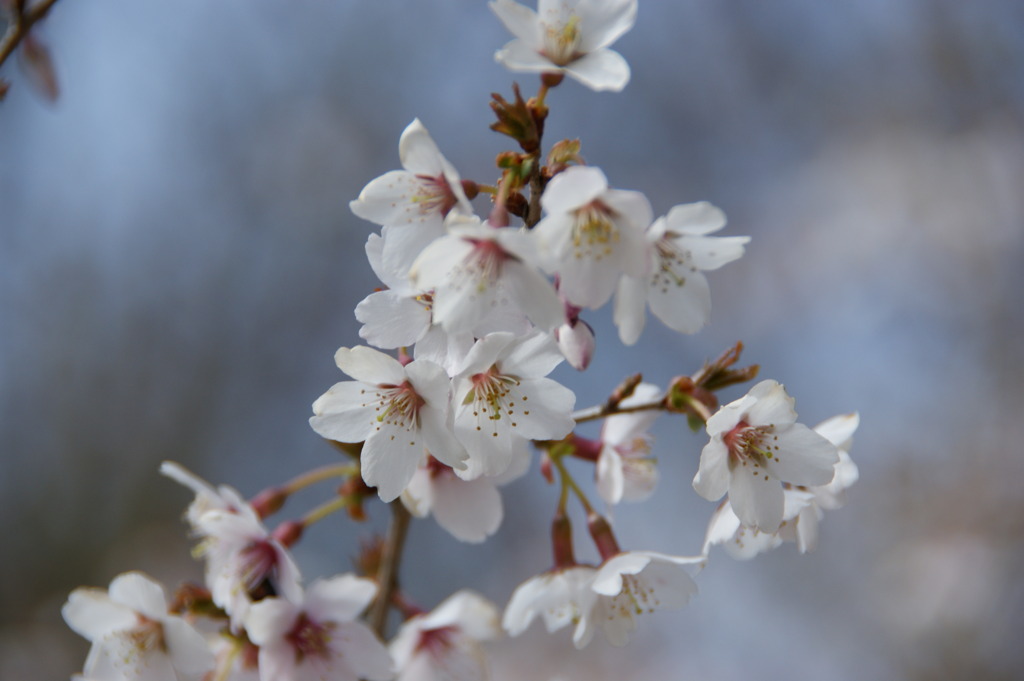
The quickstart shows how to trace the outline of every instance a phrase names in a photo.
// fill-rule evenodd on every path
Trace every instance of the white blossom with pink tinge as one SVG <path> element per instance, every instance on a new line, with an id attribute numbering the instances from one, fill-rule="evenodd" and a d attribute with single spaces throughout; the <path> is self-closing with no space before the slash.
<path id="1" fill-rule="evenodd" d="M 411 617 L 401 626 L 389 648 L 398 670 L 397 681 L 481 681 L 489 677 L 487 659 L 481 643 L 498 638 L 501 633 L 498 612 L 492 603 L 472 591 L 462 590 L 451 596 L 429 613 Z"/>
<path id="2" fill-rule="evenodd" d="M 706 499 L 716 501 L 727 493 L 733 509 L 743 524 L 771 534 L 777 531 L 784 517 L 784 496 L 782 482 L 806 486 L 823 486 L 832 481 L 839 458 L 836 446 L 803 424 L 796 423 L 794 401 L 776 381 L 766 380 L 757 384 L 743 397 L 723 407 L 708 419 L 706 428 L 711 440 L 702 451 L 698 472 L 693 481 L 694 489 Z"/>
<path id="3" fill-rule="evenodd" d="M 373 581 L 348 574 L 314 582 L 298 602 L 275 598 L 267 598 L 254 605 L 246 621 L 246 630 L 251 641 L 259 646 L 258 664 L 261 681 L 356 681 L 363 678 L 372 681 L 388 681 L 394 677 L 393 663 L 387 650 L 368 627 L 356 620 L 376 595 L 377 586 Z"/>
<path id="4" fill-rule="evenodd" d="M 628 82 L 630 77 L 629 65 L 621 55 L 607 47 L 634 26 L 637 10 L 637 0 L 539 0 L 537 12 L 510 0 L 495 0 L 489 4 L 501 21 L 516 38 L 496 54 L 496 59 L 512 71 L 552 73 L 565 73 L 595 91 L 621 91 Z"/>
<path id="5" fill-rule="evenodd" d="M 198 681 L 214 666 L 214 658 L 203 636 L 183 618 L 169 614 L 166 596 L 161 585 L 140 572 L 130 572 L 115 577 L 107 591 L 91 588 L 79 588 L 72 592 L 61 613 L 69 626 L 92 643 L 83 672 L 85 677 L 97 681 Z"/>
<path id="6" fill-rule="evenodd" d="M 425 447 L 444 463 L 458 469 L 464 468 L 465 452 L 448 428 L 450 381 L 443 367 L 426 360 L 415 360 L 405 366 L 392 357 L 371 348 L 360 346 L 353 348 L 340 348 L 335 355 L 337 367 L 356 380 L 337 383 L 314 402 L 310 425 L 322 437 L 346 443 L 364 442 L 360 459 L 362 477 L 368 485 L 377 487 L 380 498 L 388 502 L 399 496 L 409 483 L 422 458 Z"/>

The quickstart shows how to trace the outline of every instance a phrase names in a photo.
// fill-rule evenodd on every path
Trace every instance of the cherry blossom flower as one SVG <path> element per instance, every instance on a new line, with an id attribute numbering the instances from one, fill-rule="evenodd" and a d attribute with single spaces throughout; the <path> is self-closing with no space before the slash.
<path id="1" fill-rule="evenodd" d="M 181 617 L 169 614 L 165 593 L 161 585 L 139 572 L 129 572 L 114 578 L 107 591 L 91 588 L 79 588 L 72 592 L 62 610 L 63 617 L 72 629 L 92 643 L 84 668 L 84 676 L 99 681 L 198 681 L 214 666 L 213 656 L 203 636 Z"/>
<path id="2" fill-rule="evenodd" d="M 547 214 L 532 231 L 545 271 L 559 276 L 559 292 L 571 303 L 581 307 L 596 308 L 608 302 L 622 274 L 644 279 L 648 272 L 648 255 L 643 231 L 651 223 L 652 211 L 646 197 L 639 192 L 609 189 L 605 174 L 596 167 L 573 166 L 553 178 L 544 190 L 540 203 Z"/>
<path id="3" fill-rule="evenodd" d="M 463 479 L 499 475 L 510 467 L 519 439 L 549 440 L 563 437 L 573 429 L 572 409 L 575 403 L 574 392 L 546 377 L 563 359 L 550 336 L 537 332 L 523 338 L 500 331 L 478 340 L 467 356 L 463 369 L 455 379 L 454 420 L 455 434 L 468 453 L 465 471 L 456 471 Z"/>
<path id="4" fill-rule="evenodd" d="M 724 214 L 717 208 L 705 202 L 675 206 L 665 217 L 658 219 L 647 231 L 646 236 L 652 264 L 650 274 L 643 278 L 625 276 L 619 281 L 616 293 L 614 316 L 622 342 L 630 346 L 637 341 L 644 327 L 646 306 L 670 328 L 681 333 L 693 334 L 709 322 L 711 307 L 710 292 L 703 272 L 716 269 L 741 257 L 749 237 L 711 237 L 706 235 L 722 228 L 726 222 Z"/>
<path id="5" fill-rule="evenodd" d="M 433 223 L 439 226 L 450 211 L 457 210 L 468 214 L 473 211 L 463 191 L 460 176 L 443 155 L 419 119 L 414 119 L 402 133 L 399 145 L 399 154 L 404 171 L 392 171 L 371 181 L 361 192 L 359 198 L 349 203 L 350 207 L 357 216 L 380 225 L 393 225 Z"/>
<path id="6" fill-rule="evenodd" d="M 746 560 L 779 546 L 784 542 L 795 542 L 801 554 L 813 550 L 817 544 L 818 526 L 824 510 L 838 509 L 842 504 L 845 490 L 857 480 L 858 472 L 848 453 L 852 435 L 858 426 L 859 418 L 857 414 L 846 414 L 830 418 L 813 429 L 838 447 L 839 458 L 832 481 L 821 487 L 800 487 L 784 486 L 784 505 L 783 520 L 777 532 L 769 533 L 743 524 L 736 515 L 729 501 L 723 502 L 713 515 L 706 533 L 704 553 L 707 553 L 711 546 L 721 544 L 734 559 Z"/>
<path id="7" fill-rule="evenodd" d="M 411 617 L 401 626 L 389 648 L 398 670 L 397 681 L 478 681 L 488 678 L 488 664 L 481 642 L 495 639 L 501 634 L 497 611 L 493 604 L 472 591 L 462 590 L 452 595 L 430 613 Z"/>
<path id="8" fill-rule="evenodd" d="M 423 456 L 424 446 L 449 467 L 463 468 L 464 452 L 447 427 L 450 384 L 447 374 L 439 365 L 426 360 L 415 360 L 404 367 L 398 360 L 371 348 L 360 346 L 353 348 L 340 348 L 335 355 L 336 363 L 341 370 L 356 380 L 337 383 L 313 403 L 314 416 L 310 420 L 311 427 L 323 437 L 341 442 L 364 442 L 361 457 L 362 476 L 367 485 L 377 487 L 380 498 L 385 501 L 392 501 L 406 488 Z"/>
<path id="9" fill-rule="evenodd" d="M 618 554 L 603 563 L 594 576 L 591 588 L 598 596 L 590 617 L 583 620 L 584 628 L 573 641 L 579 649 L 588 643 L 597 627 L 602 629 L 611 644 L 618 646 L 628 643 L 628 634 L 636 629 L 636 616 L 660 609 L 679 609 L 686 605 L 698 589 L 691 575 L 703 567 L 707 559 L 703 556 L 689 557 L 678 557 L 647 551 L 632 551 Z"/>
<path id="10" fill-rule="evenodd" d="M 512 462 L 506 471 L 500 475 L 492 477 L 480 477 L 470 480 L 463 480 L 450 468 L 428 455 L 425 465 L 420 466 L 400 498 L 406 508 L 416 517 L 425 517 L 432 514 L 439 525 L 459 540 L 470 543 L 479 543 L 496 532 L 502 521 L 504 514 L 502 499 L 497 488 L 525 474 L 530 464 L 530 454 L 526 440 L 520 439 L 513 442 L 514 448 Z"/>
<path id="11" fill-rule="evenodd" d="M 266 598 L 253 606 L 246 621 L 246 630 L 252 642 L 259 646 L 258 664 L 261 681 L 321 681 L 329 678 L 338 681 L 355 681 L 362 678 L 371 681 L 387 681 L 394 677 L 392 662 L 387 650 L 370 629 L 356 619 L 375 596 L 378 587 L 373 581 L 347 574 L 312 583 L 299 603 L 277 598 Z"/>
<path id="12" fill-rule="evenodd" d="M 197 530 L 205 538 L 196 549 L 206 560 L 205 578 L 215 604 L 229 614 L 232 631 L 239 631 L 254 600 L 269 592 L 293 599 L 299 598 L 301 591 L 299 570 L 288 550 L 270 534 L 247 504 L 248 511 L 242 513 L 224 510 L 213 510 L 202 515 L 197 523 Z"/>
<path id="13" fill-rule="evenodd" d="M 806 486 L 824 485 L 832 479 L 838 458 L 837 447 L 809 428 L 796 422 L 795 402 L 776 381 L 766 380 L 757 384 L 743 397 L 723 407 L 708 419 L 706 427 L 711 439 L 702 452 L 698 472 L 693 481 L 694 489 L 705 498 L 714 502 L 728 492 L 733 509 L 743 524 L 772 534 L 778 529 L 784 517 L 784 496 L 782 482 Z"/>
<path id="14" fill-rule="evenodd" d="M 526 630 L 536 617 L 541 617 L 549 634 L 570 625 L 574 626 L 573 641 L 576 648 L 583 648 L 593 636 L 593 626 L 589 621 L 599 595 L 591 589 L 597 571 L 593 566 L 576 565 L 571 567 L 559 568 L 533 577 L 521 584 L 513 593 L 503 615 L 502 626 L 510 636 L 517 636 Z"/>
<path id="15" fill-rule="evenodd" d="M 422 252 L 413 265 L 411 272 L 413 285 L 424 290 L 433 288 L 433 321 L 450 333 L 473 330 L 500 304 L 509 303 L 540 328 L 551 330 L 562 322 L 563 307 L 553 286 L 531 263 L 537 259 L 533 252 L 532 240 L 526 232 L 510 228 L 498 228 L 482 223 L 477 217 L 457 217 L 447 221 L 448 235 L 436 240 Z"/>
<path id="16" fill-rule="evenodd" d="M 249 514 L 258 521 L 258 516 L 237 490 L 226 485 L 222 485 L 215 489 L 214 487 L 175 462 L 165 461 L 160 466 L 160 473 L 191 489 L 197 495 L 186 511 L 186 519 L 195 530 L 199 518 L 208 511 L 219 510 Z"/>
<path id="17" fill-rule="evenodd" d="M 516 38 L 496 54 L 496 59 L 510 70 L 524 72 L 564 73 L 596 91 L 621 91 L 629 81 L 630 71 L 628 64 L 622 56 L 606 47 L 634 26 L 637 10 L 637 0 L 539 0 L 537 12 L 509 0 L 495 0 L 489 4 L 501 21 Z"/>
<path id="18" fill-rule="evenodd" d="M 196 553 L 206 559 L 205 577 L 214 603 L 228 612 L 234 632 L 239 630 L 251 604 L 254 593 L 258 596 L 266 581 L 275 593 L 294 598 L 299 592 L 299 571 L 288 551 L 265 527 L 253 507 L 234 489 L 223 485 L 215 490 L 210 484 L 173 462 L 163 462 L 160 472 L 196 492 L 196 497 L 186 514 L 194 534 L 202 538 Z"/>
<path id="19" fill-rule="evenodd" d="M 605 419 L 601 433 L 601 448 L 595 469 L 596 485 L 601 498 L 608 504 L 616 504 L 622 501 L 641 501 L 647 499 L 653 492 L 658 480 L 658 474 L 655 462 L 650 456 L 652 438 L 647 432 L 660 412 L 656 409 L 630 413 L 614 415 Z M 648 402 L 662 394 L 661 390 L 653 384 L 640 383 L 631 396 L 621 402 L 621 406 L 627 407 Z"/>

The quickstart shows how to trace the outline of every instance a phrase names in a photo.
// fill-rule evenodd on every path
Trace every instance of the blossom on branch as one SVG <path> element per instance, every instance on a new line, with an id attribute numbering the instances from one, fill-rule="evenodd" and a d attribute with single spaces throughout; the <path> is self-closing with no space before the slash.
<path id="1" fill-rule="evenodd" d="M 574 166 L 555 176 L 547 185 L 540 201 L 547 215 L 537 224 L 532 233 L 546 271 L 559 276 L 559 292 L 567 300 L 578 307 L 597 308 L 608 302 L 622 274 L 640 278 L 647 276 L 649 263 L 643 230 L 651 223 L 652 211 L 647 198 L 640 192 L 610 189 L 604 173 L 596 167 Z"/>
<path id="2" fill-rule="evenodd" d="M 571 416 L 576 397 L 572 391 L 546 376 L 564 359 L 551 337 L 539 331 L 522 338 L 509 333 L 497 332 L 478 340 L 467 356 L 461 372 L 455 379 L 454 408 L 455 435 L 468 451 L 465 471 L 457 471 L 461 478 L 472 479 L 481 475 L 490 476 L 499 475 L 508 469 L 521 440 L 542 440 L 559 439 L 569 433 L 575 424 Z"/>
<path id="3" fill-rule="evenodd" d="M 398 360 L 371 348 L 360 346 L 353 348 L 340 348 L 335 355 L 337 367 L 356 380 L 337 383 L 314 402 L 310 425 L 321 437 L 347 443 L 364 442 L 360 459 L 362 476 L 367 485 L 377 487 L 380 498 L 388 502 L 398 497 L 408 484 L 423 456 L 425 446 L 439 460 L 455 468 L 464 468 L 464 451 L 447 428 L 450 382 L 443 368 L 428 360 L 415 360 L 404 367 Z"/>
<path id="4" fill-rule="evenodd" d="M 703 272 L 716 269 L 741 257 L 749 237 L 712 237 L 706 235 L 722 228 L 727 221 L 722 211 L 706 202 L 674 206 L 666 217 L 658 218 L 646 233 L 651 265 L 649 274 L 645 277 L 623 276 L 617 286 L 614 313 L 614 318 L 623 344 L 632 345 L 637 341 L 645 325 L 645 309 L 648 304 L 653 314 L 673 330 L 689 334 L 695 333 L 709 322 L 711 309 L 710 291 Z"/>
<path id="5" fill-rule="evenodd" d="M 478 681 L 488 678 L 488 664 L 481 642 L 496 639 L 501 633 L 497 611 L 492 603 L 472 591 L 462 590 L 452 595 L 430 613 L 413 616 L 402 625 L 389 647 L 398 671 L 397 681 Z"/>
<path id="6" fill-rule="evenodd" d="M 246 621 L 246 629 L 250 639 L 259 646 L 258 666 L 261 681 L 320 681 L 326 679 L 341 681 L 388 681 L 394 677 L 392 661 L 385 647 L 367 626 L 356 620 L 377 593 L 377 586 L 373 581 L 347 574 L 313 583 L 298 603 L 276 598 L 267 598 L 254 605 Z"/>
<path id="7" fill-rule="evenodd" d="M 637 12 L 637 0 L 539 0 L 537 12 L 510 0 L 494 0 L 489 5 L 509 31 L 516 37 L 495 55 L 497 60 L 512 71 L 566 74 L 595 91 L 621 91 L 630 80 L 630 68 L 624 57 L 607 47 L 634 26 Z"/>
<path id="8" fill-rule="evenodd" d="M 509 305 L 513 312 L 524 315 L 535 325 L 546 330 L 553 329 L 563 322 L 563 306 L 553 286 L 532 264 L 537 260 L 529 235 L 521 230 L 493 227 L 474 217 L 460 217 L 447 220 L 448 234 L 430 244 L 414 262 L 410 275 L 416 287 L 433 290 L 433 321 L 450 333 L 472 331 L 501 305 Z"/>
<path id="9" fill-rule="evenodd" d="M 601 448 L 595 469 L 596 484 L 599 494 L 607 504 L 616 504 L 622 501 L 642 501 L 651 496 L 658 481 L 658 473 L 654 459 L 650 456 L 652 438 L 647 432 L 661 411 L 651 409 L 637 412 L 613 415 L 606 418 L 601 430 Z M 661 389 L 650 383 L 640 383 L 631 396 L 620 403 L 623 408 L 651 401 L 662 394 Z"/>
<path id="10" fill-rule="evenodd" d="M 693 481 L 694 488 L 705 499 L 716 501 L 728 492 L 732 507 L 743 524 L 771 534 L 777 531 L 784 517 L 783 482 L 808 486 L 824 485 L 831 481 L 839 458 L 836 446 L 803 424 L 796 423 L 794 401 L 775 380 L 766 380 L 757 384 L 743 397 L 723 407 L 708 419 L 706 429 L 712 440 L 702 450 L 698 472 Z"/>
<path id="11" fill-rule="evenodd" d="M 140 572 L 130 572 L 115 577 L 107 591 L 90 588 L 79 588 L 72 592 L 62 610 L 62 614 L 69 627 L 92 643 L 84 668 L 84 676 L 99 681 L 198 681 L 213 667 L 214 657 L 202 635 L 181 617 L 169 614 L 166 597 L 162 586 Z"/>

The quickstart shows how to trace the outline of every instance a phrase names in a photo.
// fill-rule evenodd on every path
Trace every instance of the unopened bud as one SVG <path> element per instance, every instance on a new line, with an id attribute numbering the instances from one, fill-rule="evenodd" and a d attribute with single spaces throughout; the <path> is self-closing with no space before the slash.
<path id="1" fill-rule="evenodd" d="M 461 183 L 463 191 L 469 200 L 473 200 L 479 193 L 479 185 L 475 182 L 471 180 L 463 179 Z"/>
<path id="2" fill-rule="evenodd" d="M 269 488 L 256 495 L 250 502 L 250 504 L 260 518 L 266 518 L 281 509 L 288 498 L 288 494 L 282 488 Z"/>
<path id="3" fill-rule="evenodd" d="M 619 546 L 609 523 L 606 518 L 594 512 L 588 513 L 588 529 L 599 553 L 604 561 L 606 561 L 622 552 Z"/>
<path id="4" fill-rule="evenodd" d="M 300 539 L 304 531 L 305 526 L 301 521 L 287 521 L 276 527 L 272 534 L 272 538 L 276 540 L 286 547 L 290 547 Z"/>
<path id="5" fill-rule="evenodd" d="M 593 330 L 585 321 L 577 319 L 573 322 L 567 322 L 553 331 L 558 346 L 568 363 L 576 369 L 582 371 L 588 367 L 596 349 L 596 341 Z"/>

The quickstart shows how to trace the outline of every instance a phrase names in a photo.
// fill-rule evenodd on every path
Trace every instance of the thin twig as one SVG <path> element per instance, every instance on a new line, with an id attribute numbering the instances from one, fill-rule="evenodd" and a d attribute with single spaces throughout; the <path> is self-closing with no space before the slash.
<path id="1" fill-rule="evenodd" d="M 377 576 L 379 590 L 376 598 L 371 607 L 368 619 L 370 626 L 381 638 L 385 638 L 388 615 L 392 604 L 393 596 L 398 586 L 398 576 L 402 553 L 410 521 L 412 516 L 399 499 L 390 503 L 393 515 L 386 539 Z"/>
<path id="2" fill-rule="evenodd" d="M 42 0 L 25 11 L 20 3 L 15 3 L 10 10 L 9 24 L 6 32 L 0 40 L 0 65 L 2 65 L 15 49 L 28 34 L 33 25 L 45 17 L 57 0 Z"/>
<path id="3" fill-rule="evenodd" d="M 576 411 L 572 416 L 576 423 L 579 423 L 596 420 L 613 415 L 643 411 L 665 409 L 663 396 L 651 401 L 627 406 L 617 405 L 611 407 L 607 404 L 597 405 Z"/>

